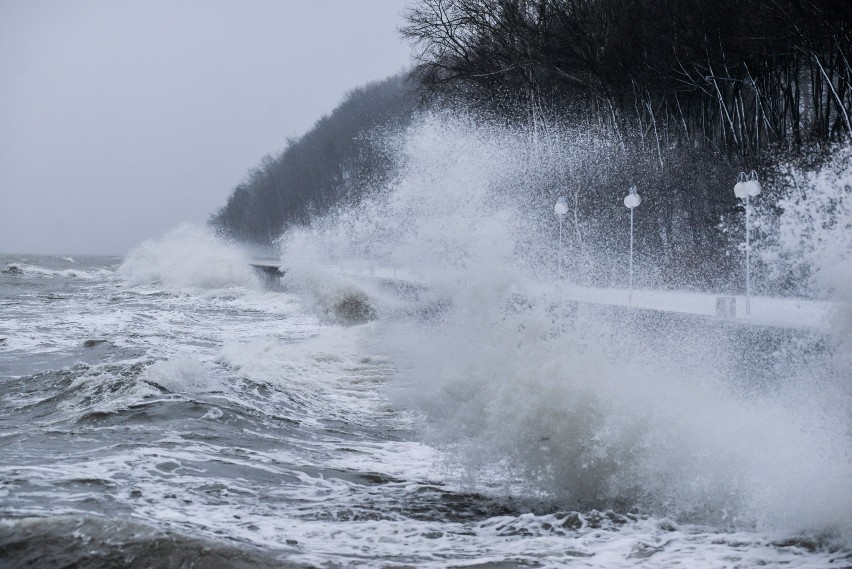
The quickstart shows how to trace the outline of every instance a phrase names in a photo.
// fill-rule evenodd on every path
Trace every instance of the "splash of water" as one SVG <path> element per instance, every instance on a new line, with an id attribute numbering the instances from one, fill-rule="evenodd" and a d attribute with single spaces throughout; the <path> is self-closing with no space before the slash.
<path id="1" fill-rule="evenodd" d="M 180 225 L 156 241 L 147 241 L 130 251 L 118 271 L 132 286 L 147 285 L 155 283 L 174 288 L 197 288 L 212 289 L 239 286 L 249 288 L 259 287 L 258 282 L 249 265 L 249 257 L 243 249 L 219 240 L 206 230 L 185 223 Z"/>
<path id="2" fill-rule="evenodd" d="M 852 523 L 852 443 L 848 389 L 849 372 L 831 364 L 832 352 L 800 338 L 774 336 L 766 330 L 735 334 L 714 324 L 572 304 L 561 299 L 559 284 L 552 281 L 555 249 L 550 207 L 557 183 L 584 156 L 581 136 L 567 134 L 557 146 L 541 147 L 524 133 L 470 119 L 431 115 L 397 138 L 398 175 L 369 199 L 285 236 L 283 258 L 293 281 L 329 282 L 326 265 L 356 273 L 390 269 L 426 285 L 443 300 L 442 310 L 425 319 L 422 313 L 382 321 L 378 343 L 400 366 L 392 397 L 427 417 L 430 441 L 454 450 L 473 475 L 522 482 L 530 493 L 540 492 L 574 507 L 639 508 L 643 511 L 701 522 L 788 532 L 834 532 L 849 540 Z M 612 261 L 577 239 L 567 247 L 569 275 L 607 274 L 594 268 Z"/>

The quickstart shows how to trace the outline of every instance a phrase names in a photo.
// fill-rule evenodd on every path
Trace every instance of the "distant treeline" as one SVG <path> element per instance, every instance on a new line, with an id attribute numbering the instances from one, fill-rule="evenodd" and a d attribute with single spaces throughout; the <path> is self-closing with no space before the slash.
<path id="1" fill-rule="evenodd" d="M 249 243 L 268 245 L 290 225 L 307 223 L 312 217 L 324 213 L 344 200 L 356 200 L 364 189 L 379 184 L 390 172 L 390 159 L 385 148 L 371 141 L 371 137 L 380 135 L 380 130 L 407 125 L 415 106 L 415 99 L 403 76 L 397 76 L 350 91 L 342 103 L 329 115 L 320 119 L 309 132 L 297 140 L 291 140 L 283 152 L 276 157 L 266 156 L 233 191 L 225 206 L 210 218 L 210 224 L 221 234 Z"/>

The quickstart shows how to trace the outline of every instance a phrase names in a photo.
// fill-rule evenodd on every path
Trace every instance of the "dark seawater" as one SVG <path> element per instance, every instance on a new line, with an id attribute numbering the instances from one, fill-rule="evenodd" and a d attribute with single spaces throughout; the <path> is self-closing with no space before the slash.
<path id="1" fill-rule="evenodd" d="M 398 403 L 404 399 L 389 395 L 395 382 L 406 380 L 404 365 L 380 351 L 381 322 L 354 323 L 333 318 L 300 293 L 266 289 L 240 258 L 195 266 L 177 261 L 169 279 L 163 273 L 147 275 L 139 265 L 118 271 L 122 258 L 0 256 L 0 525 L 0 567 L 712 567 L 852 567 L 852 556 L 840 537 L 805 530 L 788 532 L 675 519 L 631 506 L 574 509 L 549 488 L 538 491 L 517 471 L 499 466 L 475 476 L 426 426 L 422 414 Z M 425 319 L 442 308 L 436 303 L 410 311 Z M 408 293 L 398 295 L 396 310 L 404 314 Z"/>

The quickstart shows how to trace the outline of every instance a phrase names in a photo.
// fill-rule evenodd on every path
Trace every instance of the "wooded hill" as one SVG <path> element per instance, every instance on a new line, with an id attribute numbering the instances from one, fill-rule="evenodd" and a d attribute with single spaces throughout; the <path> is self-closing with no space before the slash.
<path id="1" fill-rule="evenodd" d="M 385 148 L 373 142 L 373 137 L 380 137 L 382 129 L 393 129 L 408 124 L 416 101 L 404 76 L 396 76 L 352 90 L 331 114 L 323 117 L 300 139 L 288 141 L 287 147 L 277 156 L 266 156 L 233 191 L 224 207 L 211 216 L 209 223 L 222 235 L 248 243 L 268 245 L 290 225 L 307 223 L 312 217 L 324 213 L 344 200 L 357 200 L 363 189 L 379 185 L 384 177 L 390 174 L 390 159 Z"/>

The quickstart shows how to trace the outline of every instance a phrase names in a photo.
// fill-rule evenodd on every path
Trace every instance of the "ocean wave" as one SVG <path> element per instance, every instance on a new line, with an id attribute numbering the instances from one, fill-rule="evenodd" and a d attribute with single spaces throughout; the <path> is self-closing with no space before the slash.
<path id="1" fill-rule="evenodd" d="M 217 239 L 210 232 L 188 224 L 182 224 L 158 240 L 146 242 L 131 250 L 117 271 L 132 286 L 149 285 L 153 284 L 170 288 L 189 288 L 216 289 L 236 287 L 255 289 L 261 286 L 250 266 L 250 259 L 247 253 L 238 247 Z"/>
<path id="2" fill-rule="evenodd" d="M 85 567 L 89 569 L 110 569 L 116 567 L 145 569 L 183 567 L 227 569 L 270 568 L 283 569 L 301 567 L 295 564 L 279 561 L 273 552 L 263 551 L 238 542 L 214 541 L 175 530 L 160 528 L 124 519 L 94 516 L 64 515 L 65 516 L 9 518 L 0 521 L 0 566 L 20 568 L 67 567 Z"/>
<path id="3" fill-rule="evenodd" d="M 112 273 L 107 269 L 99 269 L 88 271 L 77 269 L 68 269 L 58 270 L 17 262 L 7 264 L 3 270 L 0 270 L 0 276 L 11 277 L 39 277 L 91 279 L 101 278 Z"/>

